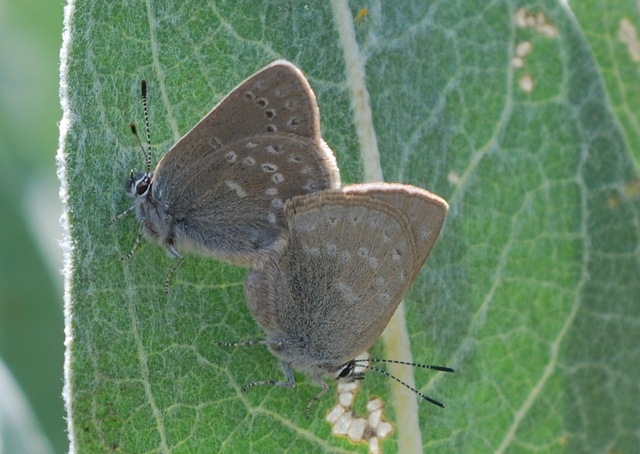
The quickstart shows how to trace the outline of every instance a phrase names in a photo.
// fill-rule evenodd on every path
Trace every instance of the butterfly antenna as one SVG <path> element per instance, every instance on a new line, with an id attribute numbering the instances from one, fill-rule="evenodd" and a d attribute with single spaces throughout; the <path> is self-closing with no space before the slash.
<path id="1" fill-rule="evenodd" d="M 136 139 L 142 151 L 144 157 L 145 163 L 146 172 L 148 175 L 151 171 L 151 153 L 150 151 L 151 147 L 150 130 L 148 112 L 146 81 L 144 79 L 141 84 L 141 94 L 143 107 L 144 117 L 146 132 L 147 142 L 147 146 L 146 151 L 142 143 L 136 128 L 135 123 L 130 123 L 130 128 L 132 133 Z"/>
<path id="2" fill-rule="evenodd" d="M 362 361 L 390 363 L 410 366 L 414 367 L 452 373 L 456 371 L 452 368 L 444 366 L 429 365 L 403 361 L 386 359 L 378 358 L 368 358 L 370 359 L 356 360 L 356 362 Z"/>
<path id="3" fill-rule="evenodd" d="M 142 80 L 141 87 L 142 99 L 144 116 L 147 141 L 146 166 L 146 172 L 149 173 L 151 172 L 151 151 L 150 153 L 151 145 L 149 119 L 148 110 L 147 93 L 146 80 Z"/>
<path id="4" fill-rule="evenodd" d="M 444 404 L 434 399 L 419 391 L 394 375 L 386 371 L 373 366 L 369 366 L 364 362 L 381 362 L 398 364 L 446 372 L 454 372 L 454 369 L 448 367 L 442 366 L 427 365 L 395 360 L 379 359 L 370 359 L 355 360 L 357 364 L 368 369 L 378 372 L 398 382 L 425 400 L 433 404 L 442 408 L 446 408 Z"/>

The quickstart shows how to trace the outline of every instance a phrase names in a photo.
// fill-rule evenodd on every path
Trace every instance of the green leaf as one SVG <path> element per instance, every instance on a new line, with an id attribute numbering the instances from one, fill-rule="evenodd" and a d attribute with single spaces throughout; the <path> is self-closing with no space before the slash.
<path id="1" fill-rule="evenodd" d="M 322 452 L 367 451 L 367 446 L 331 435 L 331 425 L 322 419 L 336 402 L 334 387 L 305 420 L 303 409 L 319 388 L 297 373 L 295 390 L 261 386 L 242 393 L 241 385 L 254 380 L 283 378 L 279 363 L 263 347 L 223 348 L 215 343 L 265 338 L 243 303 L 242 281 L 246 271 L 196 256 L 188 256 L 165 298 L 161 285 L 173 263 L 157 245 L 146 243 L 129 262 L 118 261 L 134 244 L 138 225 L 131 217 L 112 225 L 111 219 L 129 206 L 122 186 L 131 168 L 141 167 L 142 158 L 127 128 L 130 121 L 140 122 L 139 80 L 148 80 L 154 162 L 237 83 L 276 58 L 290 59 L 306 73 L 319 100 L 323 135 L 336 154 L 344 184 L 374 177 L 379 164 L 386 181 L 401 181 L 428 189 L 448 199 L 451 209 L 436 248 L 405 299 L 411 355 L 415 361 L 453 366 L 455 375 L 415 370 L 417 389 L 447 403 L 445 411 L 421 401 L 415 414 L 401 405 L 402 398 L 386 377 L 370 373 L 361 384 L 354 412 L 365 415 L 367 399 L 380 395 L 385 402 L 384 418 L 394 425 L 393 437 L 381 442 L 384 451 L 491 452 L 632 452 L 639 445 L 640 343 L 640 289 L 637 101 L 631 81 L 621 71 L 639 67 L 628 46 L 617 37 L 620 19 L 640 28 L 634 4 L 614 11 L 603 2 L 586 2 L 575 13 L 559 2 L 518 3 L 426 2 L 335 2 L 83 2 L 67 8 L 68 37 L 63 62 L 63 94 L 67 109 L 60 164 L 67 205 L 69 248 L 67 275 L 67 401 L 71 436 L 77 452 Z M 400 422 L 419 418 L 419 434 Z M 373 356 L 387 355 L 378 345 Z"/>

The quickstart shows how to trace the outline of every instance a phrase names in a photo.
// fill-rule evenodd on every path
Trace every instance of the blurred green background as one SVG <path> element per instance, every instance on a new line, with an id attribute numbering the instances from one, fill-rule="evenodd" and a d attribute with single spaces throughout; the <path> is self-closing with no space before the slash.
<path id="1" fill-rule="evenodd" d="M 63 353 L 62 253 L 58 244 L 63 232 L 59 224 L 61 209 L 55 161 L 61 112 L 58 99 L 59 63 L 64 3 L 38 0 L 0 0 L 0 210 L 1 214 L 0 233 L 0 453 L 62 453 L 67 451 L 62 393 Z"/>

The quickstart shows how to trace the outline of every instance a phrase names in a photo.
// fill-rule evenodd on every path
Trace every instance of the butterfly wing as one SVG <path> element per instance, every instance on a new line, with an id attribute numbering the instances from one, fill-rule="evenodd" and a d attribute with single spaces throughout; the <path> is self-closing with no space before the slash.
<path id="1" fill-rule="evenodd" d="M 439 220 L 432 223 L 436 238 L 446 211 L 440 199 L 416 188 L 381 184 L 376 187 L 361 188 L 350 186 L 338 191 L 329 191 L 294 198 L 287 203 L 285 209 L 289 226 L 289 243 L 284 252 L 268 261 L 262 271 L 252 270 L 246 281 L 245 290 L 250 310 L 271 339 L 283 343 L 279 353 L 282 358 L 303 368 L 324 363 L 343 364 L 372 346 L 384 329 L 417 273 L 416 266 L 421 266 L 429 252 L 422 249 L 434 243 L 416 243 L 411 219 L 423 219 L 435 213 Z M 408 215 L 399 209 L 421 212 Z"/>
<path id="2" fill-rule="evenodd" d="M 275 132 L 288 133 L 320 141 L 319 112 L 314 94 L 302 72 L 292 64 L 283 60 L 278 60 L 267 66 L 238 85 L 197 124 L 174 145 L 158 164 L 157 172 L 163 168 L 178 169 L 185 163 L 190 163 L 209 153 L 239 140 L 256 135 Z"/>
<path id="3" fill-rule="evenodd" d="M 176 247 L 198 251 L 230 262 L 249 265 L 258 263 L 271 251 L 277 249 L 286 231 L 286 222 L 283 209 L 284 203 L 293 196 L 339 187 L 340 179 L 334 156 L 325 144 L 305 137 L 277 132 L 245 138 L 210 152 L 184 169 L 182 177 L 177 179 L 171 174 L 160 172 L 154 176 L 154 198 L 167 208 L 167 213 L 173 224 L 173 236 Z"/>
<path id="4" fill-rule="evenodd" d="M 428 257 L 438 237 L 448 210 L 448 204 L 444 199 L 430 192 L 414 186 L 395 183 L 372 183 L 366 184 L 351 185 L 344 188 L 344 192 L 348 194 L 365 194 L 370 197 L 390 203 L 407 217 L 417 249 L 417 254 L 413 267 L 414 273 L 411 277 L 411 281 L 419 271 Z"/>

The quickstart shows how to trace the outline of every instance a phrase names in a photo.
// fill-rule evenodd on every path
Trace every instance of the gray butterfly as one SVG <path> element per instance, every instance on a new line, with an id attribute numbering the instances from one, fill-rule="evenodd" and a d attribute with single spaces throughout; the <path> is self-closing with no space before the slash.
<path id="1" fill-rule="evenodd" d="M 127 186 L 135 204 L 117 218 L 134 210 L 140 222 L 140 232 L 134 248 L 125 258 L 132 256 L 143 235 L 157 242 L 179 261 L 169 274 L 165 283 L 166 293 L 170 274 L 177 269 L 183 258 L 180 251 L 194 251 L 233 263 L 258 267 L 269 254 L 283 247 L 286 222 L 283 210 L 284 203 L 293 196 L 340 187 L 340 179 L 335 157 L 320 135 L 319 113 L 314 94 L 303 74 L 291 63 L 279 60 L 262 69 L 235 88 L 164 156 L 152 173 L 150 167 L 150 154 L 146 152 L 146 172 L 133 172 Z M 143 81 L 143 100 L 146 118 L 146 85 Z"/>
<path id="2" fill-rule="evenodd" d="M 314 400 L 321 397 L 327 389 L 323 376 L 351 380 L 363 377 L 355 372 L 355 358 L 374 344 L 386 326 L 429 254 L 442 227 L 448 206 L 443 199 L 424 190 L 409 185 L 380 183 L 349 186 L 339 189 L 295 197 L 286 203 L 285 212 L 288 223 L 288 245 L 269 258 L 261 269 L 252 269 L 245 280 L 245 293 L 250 311 L 267 333 L 267 340 L 253 343 L 267 345 L 271 352 L 282 361 L 287 382 L 270 381 L 250 382 L 245 388 L 261 384 L 294 387 L 293 368 L 302 370 L 323 388 Z M 448 367 L 428 366 L 433 369 L 452 372 Z"/>

